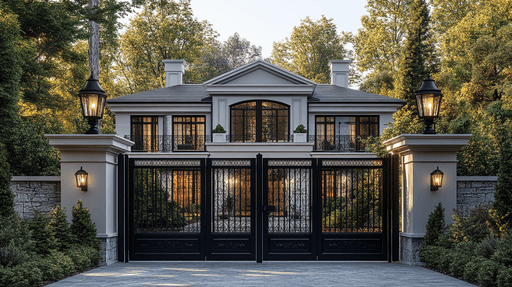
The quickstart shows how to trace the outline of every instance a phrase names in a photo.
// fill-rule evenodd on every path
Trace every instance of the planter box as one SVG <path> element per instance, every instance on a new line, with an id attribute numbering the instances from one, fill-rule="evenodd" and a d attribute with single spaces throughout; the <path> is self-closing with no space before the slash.
<path id="1" fill-rule="evenodd" d="M 307 142 L 307 133 L 294 133 L 293 140 L 293 142 Z"/>
<path id="2" fill-rule="evenodd" d="M 213 133 L 213 142 L 226 142 L 226 134 L 224 133 Z"/>

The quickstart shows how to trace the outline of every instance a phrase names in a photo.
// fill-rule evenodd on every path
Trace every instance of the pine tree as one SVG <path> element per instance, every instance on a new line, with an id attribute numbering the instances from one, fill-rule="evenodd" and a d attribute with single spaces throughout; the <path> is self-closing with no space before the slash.
<path id="1" fill-rule="evenodd" d="M 402 51 L 398 73 L 395 83 L 395 97 L 407 101 L 406 109 L 412 110 L 416 110 L 415 96 L 414 94 L 428 74 L 425 63 L 429 49 L 427 41 L 429 37 L 429 22 L 428 9 L 424 0 L 412 0 L 410 4 L 410 12 L 409 17 L 411 20 L 407 32 L 406 41 Z"/>
<path id="2" fill-rule="evenodd" d="M 427 245 L 437 245 L 439 238 L 444 232 L 445 223 L 444 214 L 445 209 L 442 206 L 441 201 L 436 207 L 436 208 L 429 216 L 428 222 L 426 228 L 426 234 L 424 238 L 424 243 Z"/>
<path id="3" fill-rule="evenodd" d="M 57 206 L 51 214 L 50 219 L 49 227 L 53 233 L 56 240 L 56 247 L 61 251 L 66 249 L 73 243 L 72 236 L 64 209 L 59 206 Z"/>
<path id="4" fill-rule="evenodd" d="M 512 135 L 508 135 L 502 142 L 501 151 L 501 157 L 499 171 L 498 176 L 498 180 L 494 196 L 495 200 L 493 203 L 493 207 L 497 212 L 498 216 L 503 219 L 504 223 L 508 223 L 508 227 L 512 226 L 512 165 L 511 167 L 512 159 Z"/>
<path id="5" fill-rule="evenodd" d="M 56 245 L 55 238 L 52 231 L 49 226 L 50 219 L 46 217 L 42 214 L 40 212 L 36 212 L 36 216 L 30 221 L 29 227 L 32 232 L 32 237 L 35 242 L 35 249 L 36 253 L 41 254 L 50 254 L 51 249 L 56 249 Z"/>
<path id="6" fill-rule="evenodd" d="M 71 231 L 74 236 L 74 240 L 76 244 L 84 245 L 92 247 L 100 251 L 101 244 L 100 240 L 96 237 L 97 231 L 94 223 L 92 222 L 90 214 L 88 209 L 83 207 L 83 204 L 81 200 L 77 200 L 77 205 L 73 207 L 72 214 L 72 223 L 70 227 Z"/>

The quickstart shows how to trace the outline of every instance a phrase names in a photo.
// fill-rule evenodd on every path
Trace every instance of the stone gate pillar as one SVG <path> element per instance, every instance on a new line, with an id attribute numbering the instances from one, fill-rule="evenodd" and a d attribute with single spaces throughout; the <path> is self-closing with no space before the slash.
<path id="1" fill-rule="evenodd" d="M 403 134 L 384 142 L 388 151 L 401 157 L 402 163 L 402 231 L 400 235 L 400 262 L 411 265 L 421 264 L 419 260 L 419 248 L 425 234 L 429 215 L 440 201 L 445 209 L 445 219 L 447 223 L 451 223 L 451 214 L 457 206 L 457 158 L 456 154 L 459 149 L 467 144 L 471 135 L 465 134 L 456 135 L 446 134 Z M 438 167 L 444 174 L 443 185 L 436 191 L 431 191 L 430 184 L 430 174 Z"/>
<path id="2" fill-rule="evenodd" d="M 89 209 L 91 217 L 97 228 L 97 237 L 102 241 L 101 252 L 103 264 L 111 264 L 117 262 L 117 199 L 118 191 L 117 164 L 118 154 L 130 151 L 133 142 L 116 135 L 108 134 L 54 134 L 45 136 L 49 139 L 49 144 L 58 149 L 61 153 L 61 206 L 65 208 L 68 221 L 71 222 L 72 216 L 72 207 L 76 205 L 78 199 L 82 199 L 84 207 Z M 88 174 L 88 191 L 83 191 L 77 186 L 74 174 L 82 167 Z"/>

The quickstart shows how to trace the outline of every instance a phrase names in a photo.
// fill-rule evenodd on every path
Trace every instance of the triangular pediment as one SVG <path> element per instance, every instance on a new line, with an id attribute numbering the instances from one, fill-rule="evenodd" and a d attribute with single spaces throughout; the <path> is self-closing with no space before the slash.
<path id="1" fill-rule="evenodd" d="M 309 94 L 315 87 L 316 83 L 296 74 L 278 67 L 262 60 L 257 60 L 203 83 L 209 94 L 223 94 L 246 93 L 267 93 L 276 94 L 283 93 L 290 94 L 294 93 L 299 94 Z"/>

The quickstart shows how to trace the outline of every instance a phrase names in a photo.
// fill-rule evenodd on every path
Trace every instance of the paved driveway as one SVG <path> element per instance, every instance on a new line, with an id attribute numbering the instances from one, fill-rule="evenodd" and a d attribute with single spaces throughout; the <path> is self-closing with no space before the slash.
<path id="1" fill-rule="evenodd" d="M 117 263 L 110 266 L 104 266 L 66 279 L 49 285 L 53 287 L 66 286 L 157 286 L 254 286 L 260 287 L 267 286 L 277 287 L 318 286 L 459 286 L 475 286 L 470 284 L 422 267 L 383 262 L 266 262 L 259 264 L 252 262 L 141 262 Z"/>

